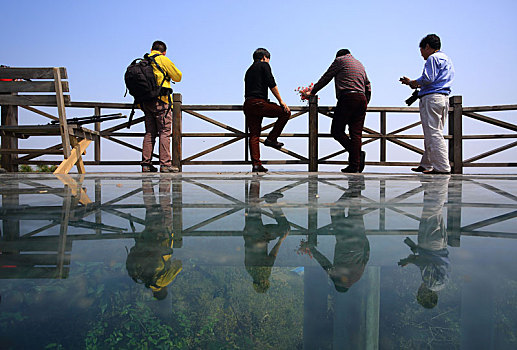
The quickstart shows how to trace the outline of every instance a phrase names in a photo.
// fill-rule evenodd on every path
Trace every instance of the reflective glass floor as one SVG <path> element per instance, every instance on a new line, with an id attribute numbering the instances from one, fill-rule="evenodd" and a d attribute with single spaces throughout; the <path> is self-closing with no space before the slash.
<path id="1" fill-rule="evenodd" d="M 517 349 L 517 176 L 363 175 L 280 173 L 258 176 L 247 173 L 188 173 L 184 174 L 99 174 L 60 176 L 34 174 L 0 175 L 0 349 L 9 349 L 461 349 Z"/>

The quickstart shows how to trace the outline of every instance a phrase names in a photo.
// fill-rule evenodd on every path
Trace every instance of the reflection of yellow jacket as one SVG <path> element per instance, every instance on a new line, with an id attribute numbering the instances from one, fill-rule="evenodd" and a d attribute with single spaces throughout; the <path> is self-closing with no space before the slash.
<path id="1" fill-rule="evenodd" d="M 173 80 L 175 82 L 180 82 L 182 78 L 182 73 L 174 64 L 169 58 L 165 56 L 160 52 L 156 50 L 151 50 L 150 56 L 157 54 L 160 56 L 156 56 L 155 59 L 158 64 L 166 74 L 168 78 L 163 82 L 163 87 L 167 88 L 171 88 L 170 80 Z M 158 85 L 160 85 L 164 77 L 163 75 L 157 67 L 153 65 L 153 71 Z M 163 96 L 159 98 L 166 103 L 169 103 L 169 99 L 168 96 Z"/>
<path id="2" fill-rule="evenodd" d="M 159 263 L 155 270 L 155 276 L 159 276 L 150 287 L 153 291 L 157 291 L 170 284 L 176 277 L 182 269 L 182 260 L 176 260 L 169 262 L 172 256 L 172 252 L 166 255 L 162 255 Z M 171 240 L 169 244 L 168 240 L 164 240 L 160 245 L 168 248 L 172 248 L 173 240 Z"/>

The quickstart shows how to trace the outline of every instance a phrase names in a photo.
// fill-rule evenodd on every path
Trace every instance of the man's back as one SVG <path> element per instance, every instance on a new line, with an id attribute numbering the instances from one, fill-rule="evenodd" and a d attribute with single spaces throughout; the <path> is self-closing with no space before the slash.
<path id="1" fill-rule="evenodd" d="M 274 78 L 269 63 L 263 61 L 259 61 L 253 63 L 246 72 L 245 77 L 245 98 L 258 98 L 262 99 L 267 100 L 268 96 L 268 88 L 272 88 L 276 86 L 276 83 Z"/>

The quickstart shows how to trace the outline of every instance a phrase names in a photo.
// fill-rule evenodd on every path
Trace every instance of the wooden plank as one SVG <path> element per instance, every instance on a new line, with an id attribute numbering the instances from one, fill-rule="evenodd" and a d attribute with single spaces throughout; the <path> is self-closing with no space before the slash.
<path id="1" fill-rule="evenodd" d="M 71 153 L 71 147 L 69 137 L 69 131 L 67 123 L 66 115 L 65 104 L 63 93 L 61 89 L 61 77 L 60 72 L 58 68 L 53 68 L 53 72 L 54 80 L 56 91 L 56 100 L 58 112 L 59 120 L 60 131 L 63 148 L 62 147 L 64 158 L 66 159 L 70 157 Z M 64 172 L 68 174 L 69 169 Z"/>
<path id="2" fill-rule="evenodd" d="M 234 136 L 245 136 L 245 132 L 243 132 L 239 130 L 222 123 L 196 112 L 184 110 L 185 112 L 205 121 L 206 121 L 212 124 L 233 132 L 237 135 Z"/>
<path id="3" fill-rule="evenodd" d="M 22 108 L 33 112 L 48 118 L 52 120 L 58 120 L 60 119 L 56 117 L 45 112 L 39 110 L 35 108 L 28 106 L 19 106 Z"/>
<path id="4" fill-rule="evenodd" d="M 181 94 L 173 94 L 172 126 L 172 133 L 171 138 L 172 144 L 171 157 L 171 161 L 172 165 L 176 167 L 181 171 L 182 169 L 181 158 L 182 160 L 182 98 Z"/>
<path id="5" fill-rule="evenodd" d="M 83 153 L 91 142 L 90 140 L 81 140 L 71 153 L 69 157 L 62 162 L 55 171 L 54 174 L 67 174 L 71 169 L 81 158 L 82 153 Z"/>
<path id="6" fill-rule="evenodd" d="M 243 137 L 241 136 L 239 137 L 235 137 L 234 139 L 228 140 L 224 142 L 207 149 L 191 156 L 184 159 L 183 161 L 186 162 L 202 156 L 209 153 L 222 148 L 242 139 Z"/>
<path id="7" fill-rule="evenodd" d="M 309 105 L 308 130 L 309 134 L 308 141 L 308 156 L 309 160 L 308 171 L 313 172 L 318 171 L 318 98 L 316 95 L 312 96 L 312 94 L 309 98 Z"/>
<path id="8" fill-rule="evenodd" d="M 470 163 L 474 162 L 478 160 L 489 156 L 517 146 L 517 142 L 513 142 L 513 143 L 508 144 L 489 151 L 463 161 L 465 163 Z"/>
<path id="9" fill-rule="evenodd" d="M 53 81 L 12 81 L 8 82 L 4 81 L 0 81 L 0 93 L 26 92 L 55 92 L 55 86 Z M 67 81 L 62 81 L 62 90 L 65 92 L 69 92 L 69 86 Z"/>
<path id="10" fill-rule="evenodd" d="M 517 134 L 492 134 L 490 135 L 463 135 L 463 139 L 488 139 L 513 138 L 517 138 Z"/>
<path id="11" fill-rule="evenodd" d="M 517 125 L 498 120 L 497 119 L 482 115 L 477 113 L 469 112 L 464 112 L 463 114 L 474 119 L 504 128 L 514 131 L 517 131 Z"/>
<path id="12" fill-rule="evenodd" d="M 48 154 L 62 154 L 62 151 L 53 149 L 44 151 L 40 149 L 7 149 L 1 148 L 0 150 L 0 154 L 41 154 L 39 155 Z"/>
<path id="13" fill-rule="evenodd" d="M 30 160 L 45 154 L 46 151 L 52 151 L 58 149 L 58 150 L 62 148 L 62 144 L 61 143 L 56 145 L 40 150 L 41 152 L 39 153 L 26 156 L 20 158 L 18 161 L 21 162 Z M 62 154 L 62 152 L 59 153 Z"/>
<path id="14" fill-rule="evenodd" d="M 511 104 L 513 105 L 503 105 L 487 106 L 467 107 L 463 107 L 463 112 L 483 112 L 496 111 L 500 111 L 517 110 L 517 105 L 515 104 Z"/>
<path id="15" fill-rule="evenodd" d="M 34 68 L 16 67 L 11 67 L 7 68 L 0 68 L 0 79 L 54 79 L 53 68 L 51 67 Z M 68 79 L 67 75 L 66 68 L 62 67 L 59 67 L 60 75 L 62 79 Z"/>
<path id="16" fill-rule="evenodd" d="M 16 127 L 18 124 L 18 108 L 14 106 L 1 106 L 1 122 L 2 128 L 7 127 Z M 0 166 L 7 171 L 11 172 L 15 172 L 19 169 L 17 168 L 16 163 L 18 156 L 14 154 L 10 155 L 4 155 L 1 160 Z M 0 133 L 1 137 L 1 149 L 18 149 L 18 140 L 16 136 L 6 135 L 4 133 Z"/>
<path id="17" fill-rule="evenodd" d="M 77 160 L 75 164 L 77 168 L 78 173 L 81 174 L 85 174 L 85 169 L 84 164 L 82 159 L 82 155 L 86 153 L 80 152 L 79 151 L 79 142 L 77 138 L 73 136 L 70 136 L 70 142 L 72 149 L 73 147 L 72 152 L 76 152 L 77 154 L 76 153 Z M 72 195 L 74 195 L 72 186 L 70 186 L 72 190 Z M 60 180 L 63 181 L 65 180 Z"/>
<path id="18" fill-rule="evenodd" d="M 7 105 L 28 106 L 26 105 L 35 106 L 48 106 L 57 107 L 56 95 L 0 95 L 0 105 Z M 70 103 L 70 95 L 64 95 L 63 97 L 65 106 L 66 105 L 67 107 Z"/>

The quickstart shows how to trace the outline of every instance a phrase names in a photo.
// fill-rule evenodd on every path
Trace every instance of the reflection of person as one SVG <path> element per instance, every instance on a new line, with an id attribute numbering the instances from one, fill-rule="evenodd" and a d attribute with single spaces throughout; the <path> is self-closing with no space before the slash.
<path id="1" fill-rule="evenodd" d="M 371 97 L 371 85 L 362 63 L 353 57 L 348 49 L 342 49 L 337 52 L 335 60 L 307 95 L 314 95 L 325 86 L 334 78 L 337 103 L 331 127 L 331 134 L 336 141 L 338 141 L 349 154 L 349 165 L 341 171 L 343 172 L 350 173 L 359 173 L 363 171 L 366 153 L 361 151 L 362 139 L 362 133 L 367 107 Z M 345 129 L 348 124 L 350 137 L 346 136 Z"/>
<path id="2" fill-rule="evenodd" d="M 438 301 L 438 296 L 437 292 L 444 288 L 449 279 L 450 267 L 450 262 L 448 257 L 447 240 L 447 233 L 443 217 L 442 211 L 446 198 L 448 188 L 449 176 L 433 180 L 421 179 L 424 189 L 424 200 L 422 214 L 419 226 L 418 239 L 418 244 L 416 244 L 408 237 L 403 241 L 410 247 L 413 254 L 404 259 L 401 259 L 398 264 L 402 266 L 412 263 L 420 268 L 423 281 L 417 293 L 417 300 L 424 308 L 432 308 L 436 306 Z"/>
<path id="3" fill-rule="evenodd" d="M 266 292 L 270 285 L 269 278 L 278 253 L 281 245 L 287 236 L 290 230 L 290 226 L 283 213 L 282 209 L 276 206 L 269 207 L 277 224 L 263 224 L 259 197 L 260 193 L 260 182 L 254 178 L 250 184 L 249 195 L 249 208 L 246 213 L 245 220 L 244 236 L 245 246 L 245 268 L 253 279 L 253 286 L 256 292 L 261 293 Z M 283 195 L 278 192 L 272 192 L 264 196 L 267 203 L 275 203 Z M 278 240 L 269 253 L 268 248 L 269 243 L 278 238 Z"/>
<path id="4" fill-rule="evenodd" d="M 258 48 L 253 54 L 253 63 L 248 69 L 245 74 L 245 100 L 243 109 L 250 135 L 249 140 L 249 146 L 251 155 L 253 172 L 267 172 L 267 170 L 262 164 L 260 158 L 259 138 L 261 131 L 261 125 L 263 117 L 278 118 L 273 128 L 266 139 L 263 145 L 279 149 L 284 145 L 277 140 L 290 117 L 290 110 L 281 97 L 269 64 L 270 58 L 270 54 L 265 48 Z M 268 101 L 268 87 L 278 101 L 280 105 Z"/>
<path id="5" fill-rule="evenodd" d="M 419 105 L 421 122 L 424 135 L 424 152 L 419 167 L 410 169 L 416 172 L 422 172 L 427 174 L 440 173 L 450 173 L 451 168 L 448 160 L 447 147 L 446 143 L 443 137 L 443 131 L 449 108 L 449 100 L 448 95 L 450 94 L 452 82 L 454 78 L 454 69 L 450 58 L 441 51 L 441 42 L 439 37 L 434 34 L 429 34 L 420 41 L 420 50 L 422 57 L 426 60 L 422 76 L 414 80 L 404 77 L 400 78 L 401 83 L 407 85 L 415 89 L 421 87 L 418 95 L 420 99 Z"/>
<path id="6" fill-rule="evenodd" d="M 156 99 L 144 102 L 141 107 L 145 115 L 145 132 L 142 149 L 142 159 L 141 164 L 143 172 L 154 172 L 158 170 L 151 164 L 153 149 L 157 135 L 159 139 L 159 150 L 160 172 L 178 172 L 179 168 L 171 166 L 170 139 L 172 124 L 171 96 L 168 92 L 166 96 L 161 96 Z M 160 66 L 161 70 L 153 63 L 153 70 L 157 84 L 162 86 L 167 91 L 171 91 L 171 80 L 177 82 L 181 81 L 182 73 L 166 55 L 167 48 L 165 43 L 161 41 L 155 41 L 152 46 L 150 56 L 154 57 L 155 62 Z"/>
<path id="7" fill-rule="evenodd" d="M 364 188 L 364 176 L 354 177 L 349 180 L 349 187 L 336 202 L 337 206 L 331 208 L 331 224 L 336 240 L 334 252 L 334 261 L 332 263 L 321 253 L 313 246 L 310 250 L 313 256 L 328 274 L 338 292 L 345 292 L 355 283 L 361 278 L 369 258 L 370 247 L 369 242 L 365 234 L 365 229 L 363 215 L 361 208 L 361 192 Z M 343 213 L 348 206 L 348 214 Z"/>
<path id="8" fill-rule="evenodd" d="M 146 209 L 145 224 L 145 228 L 139 237 L 135 239 L 135 245 L 131 248 L 126 261 L 126 266 L 128 273 L 136 283 L 143 283 L 146 287 L 151 289 L 155 298 L 161 300 L 167 296 L 167 287 L 176 277 L 182 269 L 182 264 L 181 260 L 172 259 L 173 234 L 172 229 L 171 195 L 170 190 L 171 183 L 170 179 L 161 178 L 159 184 L 159 204 L 156 203 L 153 185 L 150 179 L 144 179 L 142 183 L 144 203 Z"/>

